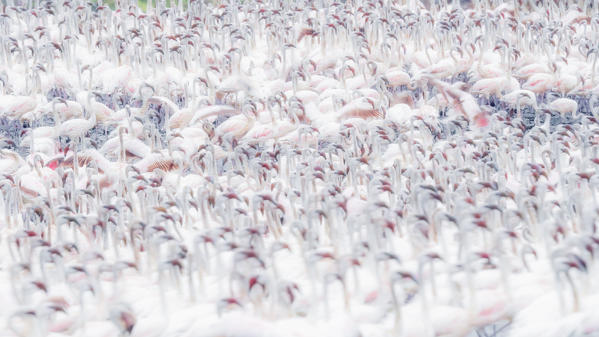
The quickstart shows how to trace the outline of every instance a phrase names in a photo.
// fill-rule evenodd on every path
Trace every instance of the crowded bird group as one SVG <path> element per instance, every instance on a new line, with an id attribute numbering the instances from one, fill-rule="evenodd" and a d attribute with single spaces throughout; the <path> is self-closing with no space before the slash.
<path id="1" fill-rule="evenodd" d="M 0 9 L 0 335 L 25 337 L 58 336 L 255 337 L 428 337 L 493 336 L 532 337 L 599 336 L 599 236 L 597 232 L 599 173 L 599 9 L 596 1 L 512 0 L 437 1 L 401 0 L 227 0 L 217 1 L 149 0 L 143 11 L 133 0 L 116 1 L 114 5 L 78 0 L 5 0 Z"/>

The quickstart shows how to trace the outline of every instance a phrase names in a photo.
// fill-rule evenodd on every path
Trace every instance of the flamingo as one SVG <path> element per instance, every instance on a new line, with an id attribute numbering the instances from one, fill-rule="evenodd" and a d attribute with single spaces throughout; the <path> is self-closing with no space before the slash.
<path id="1" fill-rule="evenodd" d="M 463 336 L 478 335 L 541 336 L 591 335 L 597 331 L 596 298 L 597 251 L 599 240 L 595 233 L 599 163 L 595 73 L 598 29 L 593 1 L 497 3 L 493 1 L 421 3 L 417 1 L 325 1 L 305 5 L 288 2 L 150 2 L 145 11 L 131 3 L 67 3 L 51 7 L 35 2 L 6 4 L 0 23 L 0 198 L 1 238 L 0 296 L 8 303 L 0 309 L 7 335 L 190 336 Z M 551 120 L 551 113 L 575 117 Z"/>

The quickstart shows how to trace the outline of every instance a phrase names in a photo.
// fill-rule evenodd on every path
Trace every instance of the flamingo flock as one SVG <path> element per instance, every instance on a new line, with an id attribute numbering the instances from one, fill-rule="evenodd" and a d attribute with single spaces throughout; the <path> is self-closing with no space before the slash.
<path id="1" fill-rule="evenodd" d="M 115 7 L 79 0 L 5 0 L 0 8 L 0 294 L 0 336 L 146 336 L 219 337 L 288 336 L 368 337 L 551 336 L 599 336 L 598 220 L 599 160 L 599 7 L 595 1 L 513 0 L 436 1 L 400 0 L 293 1 L 285 0 L 205 1 L 149 0 L 144 11 L 132 0 L 116 1 Z"/>

